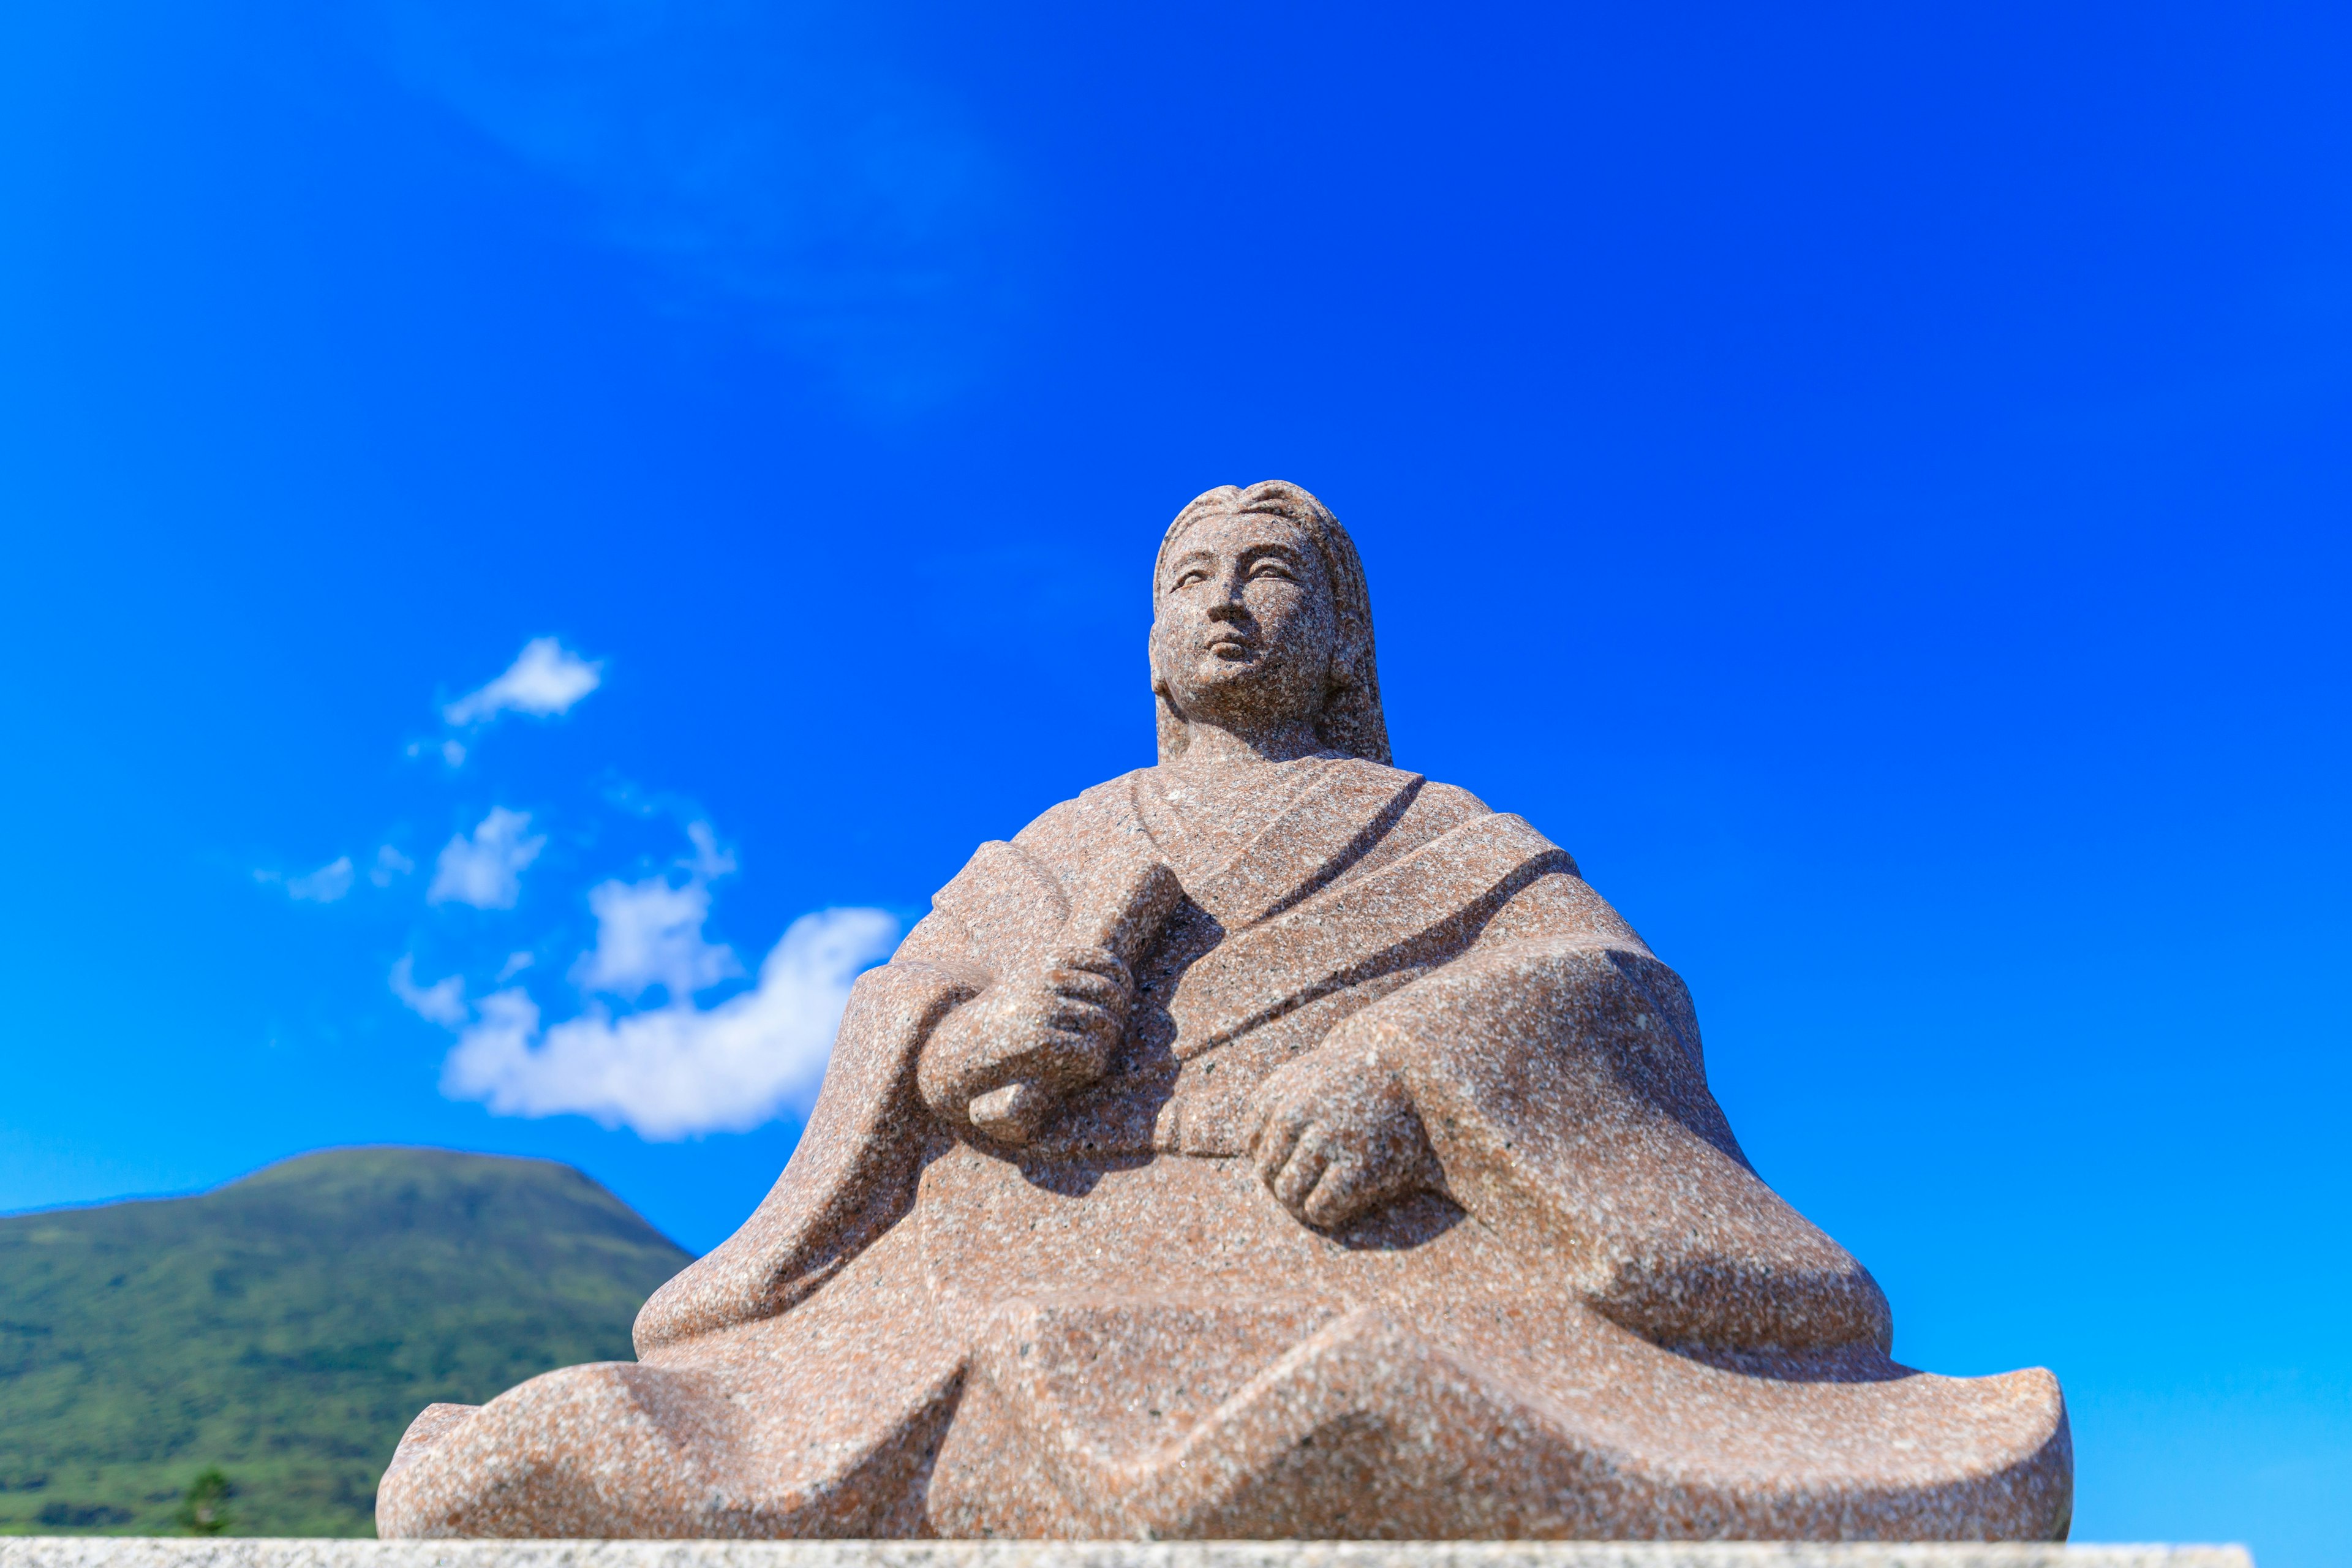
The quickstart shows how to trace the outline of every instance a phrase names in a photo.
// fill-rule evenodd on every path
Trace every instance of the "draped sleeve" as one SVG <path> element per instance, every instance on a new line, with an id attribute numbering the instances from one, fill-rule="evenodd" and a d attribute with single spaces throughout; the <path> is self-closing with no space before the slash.
<path id="1" fill-rule="evenodd" d="M 1385 1063 L 1405 1081 L 1454 1199 L 1526 1255 L 1550 1261 L 1591 1306 L 1657 1342 L 1739 1350 L 1810 1351 L 1891 1344 L 1891 1311 L 1868 1271 L 1763 1183 L 1749 1164 L 1707 1084 L 1695 1012 L 1685 984 L 1573 870 L 1549 870 L 1517 891 L 1460 955 L 1365 1008 L 1334 1031 L 1325 1048 L 1361 1050 Z"/>
<path id="2" fill-rule="evenodd" d="M 934 898 L 934 909 L 908 935 L 890 962 L 861 975 L 852 989 L 816 1102 L 793 1156 L 760 1207 L 732 1237 L 661 1287 L 638 1313 L 632 1338 L 640 1355 L 685 1339 L 783 1312 L 816 1290 L 909 1209 L 934 1127 L 917 1092 L 916 1067 L 923 1044 L 950 1010 L 988 987 L 999 967 L 1060 928 L 1068 905 L 1052 874 L 1009 842 L 991 842 Z"/>

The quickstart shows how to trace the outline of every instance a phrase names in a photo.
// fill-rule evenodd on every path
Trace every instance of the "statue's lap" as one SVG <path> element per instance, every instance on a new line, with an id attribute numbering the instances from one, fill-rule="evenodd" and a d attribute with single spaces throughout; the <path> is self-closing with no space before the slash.
<path id="1" fill-rule="evenodd" d="M 1244 1162 L 1189 1157 L 1016 1163 L 958 1145 L 930 1162 L 913 1209 L 811 1297 L 783 1314 L 649 1352 L 644 1364 L 566 1369 L 510 1390 L 420 1465 L 406 1489 L 463 1532 L 509 1533 L 497 1520 L 532 1521 L 526 1532 L 566 1533 L 570 1491 L 595 1474 L 598 1508 L 622 1505 L 645 1533 L 895 1533 L 888 1498 L 919 1496 L 900 1475 L 1013 1374 L 1027 1380 L 1025 1420 L 1043 1413 L 1107 1465 L 1144 1468 L 1283 1364 L 1348 1337 L 1419 1346 L 1425 1363 L 1515 1409 L 1528 1436 L 1635 1475 L 1670 1459 L 1674 1486 L 1733 1492 L 1949 1485 L 1956 1434 L 1993 1468 L 2017 1462 L 2046 1439 L 2056 1402 L 2046 1373 L 1955 1381 L 1881 1364 L 1874 1381 L 1846 1383 L 1742 1374 L 1648 1343 L 1567 1298 L 1490 1232 L 1439 1196 L 1412 1197 L 1333 1237 L 1303 1228 L 1272 1200 Z M 828 1526 L 824 1510 L 855 1503 L 858 1511 Z M 557 1461 L 527 1475 L 521 1466 L 534 1453 Z"/>
<path id="2" fill-rule="evenodd" d="M 1184 1392 L 1160 1404 L 1171 1426 L 1230 1394 L 1307 1338 L 1369 1310 L 1588 1442 L 1634 1457 L 1664 1443 L 1651 1411 L 1674 1410 L 1677 1450 L 1703 1436 L 1714 1468 L 1791 1478 L 1847 1467 L 1856 1450 L 1875 1450 L 1874 1468 L 1904 1467 L 1905 1432 L 1927 1423 L 1946 1430 L 1942 1445 L 1918 1445 L 1920 1481 L 1933 1480 L 1930 1449 L 1948 1452 L 1949 1424 L 1963 1421 L 1990 1450 L 2032 1443 L 2048 1425 L 2046 1373 L 1960 1380 L 1909 1372 L 1874 1357 L 1859 1382 L 1796 1363 L 1782 1376 L 1757 1376 L 1651 1344 L 1575 1302 L 1451 1203 L 1432 1194 L 1404 1200 L 1334 1237 L 1302 1227 L 1266 1194 L 1244 1161 L 1186 1157 L 1015 1163 L 958 1145 L 929 1164 L 913 1211 L 816 1295 L 783 1316 L 652 1353 L 651 1365 L 708 1372 L 748 1400 L 747 1415 L 798 1445 L 851 1443 L 940 1395 L 990 1334 L 1012 1321 L 1073 1364 L 1111 1372 L 1105 1356 L 1134 1363 L 1101 1386 L 1134 1388 L 1154 1379 Z M 1843 1433 L 1827 1464 L 1819 1435 Z"/>

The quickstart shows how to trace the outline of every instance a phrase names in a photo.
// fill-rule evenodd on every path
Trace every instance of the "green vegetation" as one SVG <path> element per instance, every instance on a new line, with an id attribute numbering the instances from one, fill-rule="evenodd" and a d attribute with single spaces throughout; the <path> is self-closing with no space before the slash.
<path id="1" fill-rule="evenodd" d="M 641 1301 L 689 1258 L 584 1174 L 559 1164 L 419 1149 L 331 1150 L 289 1161 L 203 1195 L 0 1217 L 0 1533 L 372 1535 L 373 1488 L 409 1418 L 431 1401 L 480 1402 L 532 1374 L 564 1363 L 629 1357 L 628 1326 Z"/>

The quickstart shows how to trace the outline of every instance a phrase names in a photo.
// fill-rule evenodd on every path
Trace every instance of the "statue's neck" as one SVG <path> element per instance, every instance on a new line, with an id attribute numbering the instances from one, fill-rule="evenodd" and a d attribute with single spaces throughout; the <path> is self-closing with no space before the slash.
<path id="1" fill-rule="evenodd" d="M 1285 810 L 1324 763 L 1338 755 L 1324 749 L 1275 762 L 1254 755 L 1210 763 L 1189 749 L 1183 755 L 1158 769 L 1160 794 L 1183 822 L 1189 847 L 1183 858 L 1205 869 L 1223 863 Z"/>
<path id="2" fill-rule="evenodd" d="M 1206 720 L 1192 720 L 1186 726 L 1186 749 L 1176 763 L 1180 769 L 1202 775 L 1292 762 L 1322 753 L 1326 749 L 1310 721 L 1300 720 L 1270 726 L 1226 727 Z"/>

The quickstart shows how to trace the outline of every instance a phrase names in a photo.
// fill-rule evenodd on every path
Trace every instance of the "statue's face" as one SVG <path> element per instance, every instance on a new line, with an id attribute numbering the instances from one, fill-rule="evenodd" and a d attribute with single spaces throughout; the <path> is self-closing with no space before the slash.
<path id="1" fill-rule="evenodd" d="M 1160 571 L 1150 644 L 1152 665 L 1181 716 L 1233 726 L 1266 726 L 1310 720 L 1321 711 L 1339 629 L 1334 597 L 1319 552 L 1305 531 L 1285 519 L 1250 512 L 1203 518 L 1182 533 Z"/>

